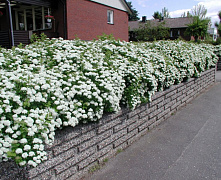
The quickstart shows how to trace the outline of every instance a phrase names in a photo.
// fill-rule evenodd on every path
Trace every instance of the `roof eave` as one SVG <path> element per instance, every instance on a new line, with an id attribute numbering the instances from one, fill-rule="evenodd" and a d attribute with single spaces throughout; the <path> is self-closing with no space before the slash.
<path id="1" fill-rule="evenodd" d="M 126 1 L 127 0 L 121 0 L 124 5 L 126 8 L 128 13 L 131 14 L 132 14 L 132 9 L 131 9 Z"/>

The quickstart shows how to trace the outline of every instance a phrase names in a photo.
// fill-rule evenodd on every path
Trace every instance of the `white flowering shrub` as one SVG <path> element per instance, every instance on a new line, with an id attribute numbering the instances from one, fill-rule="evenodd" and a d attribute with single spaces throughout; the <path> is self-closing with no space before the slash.
<path id="1" fill-rule="evenodd" d="M 48 158 L 44 148 L 44 144 L 52 144 L 55 136 L 55 130 L 64 126 L 75 126 L 80 123 L 86 123 L 99 120 L 105 112 L 117 112 L 123 104 L 124 105 L 133 109 L 138 105 L 145 102 L 151 101 L 151 97 L 156 91 L 160 91 L 190 78 L 199 76 L 201 72 L 215 65 L 217 57 L 214 53 L 214 46 L 202 44 L 198 45 L 179 41 L 162 41 L 151 43 L 141 43 L 137 44 L 112 40 L 100 40 L 87 42 L 78 40 L 63 40 L 62 38 L 36 42 L 23 48 L 16 47 L 12 49 L 8 49 L 0 48 L 0 161 L 6 161 L 10 158 L 14 159 L 19 165 L 23 166 L 27 164 L 35 167 L 40 163 Z"/>
<path id="2" fill-rule="evenodd" d="M 216 55 L 219 57 L 221 57 L 221 45 L 216 45 L 218 46 L 215 46 L 214 50 Z"/>

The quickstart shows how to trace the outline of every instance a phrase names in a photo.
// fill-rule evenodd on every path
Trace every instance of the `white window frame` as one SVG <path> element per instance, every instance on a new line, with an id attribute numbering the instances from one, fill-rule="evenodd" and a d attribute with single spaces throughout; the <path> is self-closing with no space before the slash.
<path id="1" fill-rule="evenodd" d="M 114 11 L 112 10 L 107 10 L 107 23 L 110 24 L 114 24 Z"/>

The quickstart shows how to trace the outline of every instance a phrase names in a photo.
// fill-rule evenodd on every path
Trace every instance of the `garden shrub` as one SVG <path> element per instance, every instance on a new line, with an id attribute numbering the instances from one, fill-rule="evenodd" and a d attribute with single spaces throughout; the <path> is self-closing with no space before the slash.
<path id="1" fill-rule="evenodd" d="M 106 39 L 86 42 L 79 40 L 48 39 L 42 38 L 24 47 L 20 46 L 9 49 L 0 48 L 0 161 L 6 161 L 10 158 L 14 159 L 18 164 L 22 166 L 27 164 L 35 167 L 40 163 L 48 158 L 44 148 L 45 144 L 52 144 L 54 140 L 55 130 L 64 126 L 75 126 L 81 123 L 85 123 L 98 121 L 105 112 L 118 112 L 122 106 L 126 106 L 132 109 L 136 108 L 139 104 L 151 101 L 151 96 L 157 91 L 161 91 L 169 87 L 174 84 L 177 84 L 191 77 L 199 77 L 200 73 L 215 65 L 217 58 L 213 51 L 214 47 L 213 45 L 187 43 L 182 41 L 161 41 L 150 43 L 132 43 L 117 41 L 113 39 Z"/>

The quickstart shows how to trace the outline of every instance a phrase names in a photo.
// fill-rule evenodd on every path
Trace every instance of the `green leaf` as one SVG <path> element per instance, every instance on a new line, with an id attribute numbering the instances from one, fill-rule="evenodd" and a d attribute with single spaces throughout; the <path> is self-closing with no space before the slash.
<path id="1" fill-rule="evenodd" d="M 12 158 L 16 157 L 16 153 L 11 151 L 8 151 L 7 154 L 7 156 Z"/>

